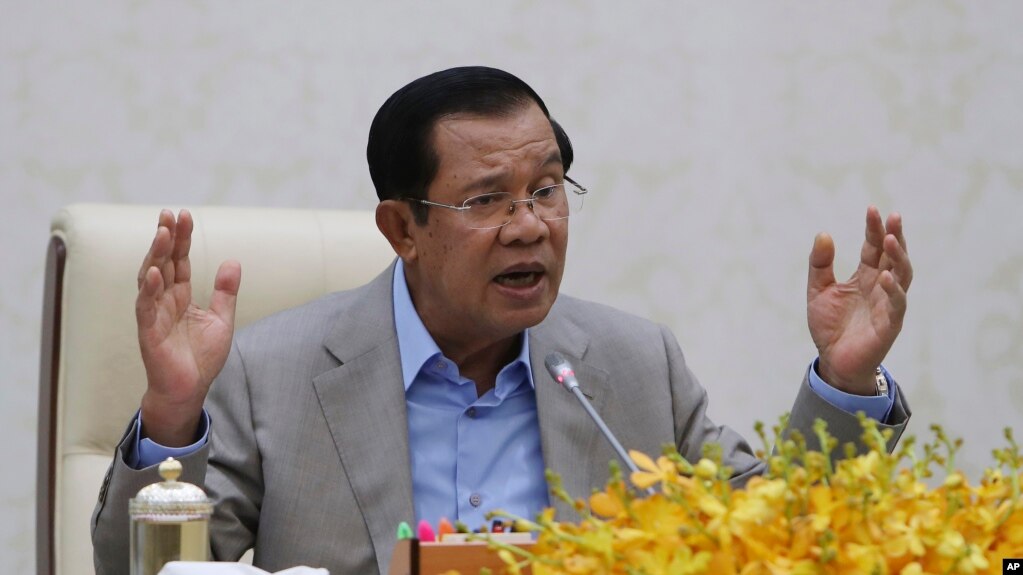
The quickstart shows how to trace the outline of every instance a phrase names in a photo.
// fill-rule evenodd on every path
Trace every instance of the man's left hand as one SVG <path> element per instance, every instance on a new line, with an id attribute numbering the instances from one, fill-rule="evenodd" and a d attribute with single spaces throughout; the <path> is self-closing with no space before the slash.
<path id="1" fill-rule="evenodd" d="M 879 210 L 872 206 L 867 210 L 865 239 L 857 269 L 847 282 L 836 282 L 833 268 L 835 248 L 832 238 L 824 232 L 817 235 L 810 255 L 807 294 L 808 323 L 812 338 L 819 351 L 818 373 L 825 382 L 847 393 L 859 395 L 874 395 L 876 391 L 874 374 L 901 330 L 906 309 L 906 294 L 912 280 L 913 271 L 906 248 L 901 215 L 893 212 L 883 223 Z"/>

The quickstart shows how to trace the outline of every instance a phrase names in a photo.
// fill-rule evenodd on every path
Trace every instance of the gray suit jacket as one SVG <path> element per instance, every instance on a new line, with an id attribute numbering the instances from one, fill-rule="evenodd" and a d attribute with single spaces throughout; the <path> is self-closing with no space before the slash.
<path id="1" fill-rule="evenodd" d="M 227 364 L 213 385 L 206 405 L 213 421 L 208 445 L 182 460 L 185 480 L 204 487 L 217 504 L 210 534 L 215 558 L 233 561 L 254 545 L 255 564 L 272 572 L 298 564 L 327 567 L 333 575 L 386 573 L 398 523 L 414 517 L 408 447 L 406 407 L 393 315 L 391 268 L 366 286 L 329 296 L 257 322 L 237 335 Z M 624 446 L 657 455 L 664 443 L 672 443 L 689 461 L 698 460 L 705 442 L 719 442 L 740 481 L 763 468 L 740 435 L 707 419 L 707 394 L 687 368 L 677 341 L 666 328 L 608 307 L 561 295 L 545 320 L 529 332 L 544 464 L 561 476 L 572 496 L 585 496 L 608 480 L 608 462 L 616 456 L 572 395 L 551 382 L 542 365 L 547 354 L 558 350 L 573 362 L 585 393 Z M 128 572 L 127 499 L 158 478 L 153 468 L 137 471 L 125 466 L 124 457 L 135 440 L 133 422 L 118 448 L 102 488 L 92 523 L 97 573 L 106 574 Z M 821 399 L 803 381 L 792 412 L 791 426 L 808 434 L 814 418 L 825 417 L 832 433 L 845 442 L 859 438 L 858 420 Z M 909 416 L 908 406 L 898 397 L 891 417 L 895 443 Z M 575 515 L 558 501 L 558 517 L 570 518 Z"/>

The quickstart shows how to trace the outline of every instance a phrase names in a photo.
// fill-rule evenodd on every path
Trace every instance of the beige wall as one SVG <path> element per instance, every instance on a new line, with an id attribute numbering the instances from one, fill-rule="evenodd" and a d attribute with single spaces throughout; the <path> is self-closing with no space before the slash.
<path id="1" fill-rule="evenodd" d="M 0 458 L 0 573 L 27 573 L 33 566 L 35 414 L 42 270 L 49 217 L 63 204 L 84 201 L 372 208 L 374 198 L 363 156 L 371 115 L 390 93 L 414 77 L 445 67 L 478 62 L 505 68 L 531 82 L 571 134 L 578 150 L 573 175 L 593 190 L 592 200 L 574 226 L 565 290 L 648 316 L 671 326 L 711 394 L 712 415 L 748 434 L 755 419 L 772 420 L 788 407 L 813 350 L 804 322 L 805 259 L 815 232 L 830 230 L 838 242 L 840 275 L 849 274 L 857 257 L 866 205 L 903 212 L 917 273 L 904 333 L 886 363 L 912 398 L 915 434 L 937 421 L 968 442 L 962 465 L 975 476 L 1005 426 L 1023 420 L 1023 80 L 1023 4 L 1016 2 L 927 1 L 658 3 L 584 2 L 305 3 L 166 1 L 64 3 L 1 1 L 0 8 L 0 246 L 4 273 L 0 278 L 0 418 L 6 430 Z"/>

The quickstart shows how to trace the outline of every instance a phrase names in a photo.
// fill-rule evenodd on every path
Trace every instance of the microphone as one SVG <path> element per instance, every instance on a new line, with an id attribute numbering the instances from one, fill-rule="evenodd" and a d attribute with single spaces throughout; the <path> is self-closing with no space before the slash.
<path id="1" fill-rule="evenodd" d="M 573 393 L 579 401 L 605 437 L 615 450 L 620 458 L 633 473 L 640 471 L 627 452 L 579 388 L 579 383 L 575 375 L 574 369 L 564 356 L 557 352 L 553 352 L 545 357 L 545 365 L 554 380 Z M 649 488 L 645 491 L 650 495 L 654 494 L 653 488 Z"/>

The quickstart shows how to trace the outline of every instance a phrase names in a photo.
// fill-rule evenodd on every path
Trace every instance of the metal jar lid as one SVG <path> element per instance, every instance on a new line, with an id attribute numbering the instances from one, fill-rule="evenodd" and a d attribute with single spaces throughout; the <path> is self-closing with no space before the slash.
<path id="1" fill-rule="evenodd" d="M 141 489 L 135 497 L 129 501 L 129 512 L 133 520 L 169 522 L 174 521 L 189 521 L 209 518 L 213 509 L 212 503 L 201 489 L 193 484 L 177 481 L 182 472 L 182 464 L 173 458 L 168 458 L 159 465 L 159 474 L 165 481 L 151 484 Z"/>

